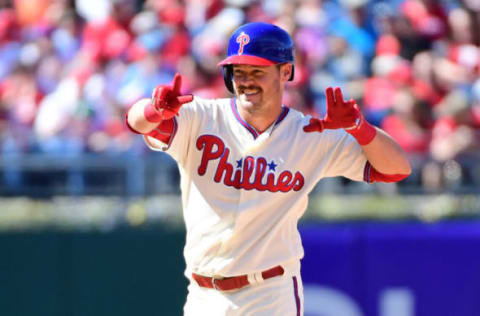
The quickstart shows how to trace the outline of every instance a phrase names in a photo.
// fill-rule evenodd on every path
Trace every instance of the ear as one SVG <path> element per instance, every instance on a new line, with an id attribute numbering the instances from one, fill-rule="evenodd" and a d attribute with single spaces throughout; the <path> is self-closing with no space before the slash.
<path id="1" fill-rule="evenodd" d="M 284 81 L 288 81 L 291 77 L 293 70 L 293 65 L 289 63 L 288 63 L 281 65 L 281 72 L 280 70 L 282 80 Z"/>

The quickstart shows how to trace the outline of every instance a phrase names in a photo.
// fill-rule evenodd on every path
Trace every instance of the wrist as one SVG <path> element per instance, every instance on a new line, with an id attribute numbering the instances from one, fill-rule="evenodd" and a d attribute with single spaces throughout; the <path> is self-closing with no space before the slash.
<path id="1" fill-rule="evenodd" d="M 349 129 L 344 129 L 353 136 L 361 146 L 364 146 L 369 144 L 375 137 L 377 132 L 375 127 L 372 125 L 367 121 L 362 116 L 358 125 L 354 127 Z"/>
<path id="2" fill-rule="evenodd" d="M 147 121 L 153 123 L 157 123 L 162 121 L 163 120 L 163 116 L 155 107 L 151 102 L 147 102 L 149 103 L 144 107 L 144 115 Z"/>

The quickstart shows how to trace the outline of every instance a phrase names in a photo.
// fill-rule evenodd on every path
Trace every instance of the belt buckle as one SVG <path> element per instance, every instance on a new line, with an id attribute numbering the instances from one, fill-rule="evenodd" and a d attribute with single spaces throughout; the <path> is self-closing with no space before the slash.
<path id="1" fill-rule="evenodd" d="M 214 276 L 212 277 L 211 278 L 211 282 L 214 289 L 218 291 L 223 291 L 217 286 L 216 281 L 217 280 Z"/>

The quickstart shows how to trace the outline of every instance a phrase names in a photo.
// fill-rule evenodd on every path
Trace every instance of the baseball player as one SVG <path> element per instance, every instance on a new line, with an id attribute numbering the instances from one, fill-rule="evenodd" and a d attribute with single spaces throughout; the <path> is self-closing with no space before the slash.
<path id="1" fill-rule="evenodd" d="M 143 134 L 146 144 L 153 150 L 165 151 L 177 161 L 181 176 L 182 205 L 187 234 L 184 252 L 186 263 L 186 276 L 190 282 L 183 315 L 280 315 L 303 315 L 303 298 L 300 266 L 303 250 L 297 224 L 307 206 L 309 193 L 322 178 L 340 176 L 369 183 L 377 181 L 392 182 L 401 180 L 410 174 L 410 166 L 401 148 L 383 131 L 370 125 L 363 117 L 354 100 L 344 101 L 340 88 L 327 88 L 327 115 L 322 119 L 305 116 L 281 103 L 285 83 L 294 77 L 294 44 L 288 33 L 276 26 L 265 23 L 249 23 L 238 28 L 229 39 L 227 58 L 221 62 L 226 86 L 234 97 L 223 99 L 206 99 L 181 94 L 181 75 L 175 75 L 171 86 L 159 86 L 153 90 L 152 99 L 143 99 L 134 104 L 127 114 L 127 125 L 136 133 Z"/>

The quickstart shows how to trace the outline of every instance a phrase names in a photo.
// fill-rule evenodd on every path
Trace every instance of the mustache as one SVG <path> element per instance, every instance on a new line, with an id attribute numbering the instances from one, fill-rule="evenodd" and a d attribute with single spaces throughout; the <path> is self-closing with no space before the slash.
<path id="1" fill-rule="evenodd" d="M 237 87 L 239 92 L 244 92 L 242 91 L 250 89 L 255 90 L 262 91 L 262 89 L 260 87 L 256 86 L 245 86 L 241 85 Z"/>

